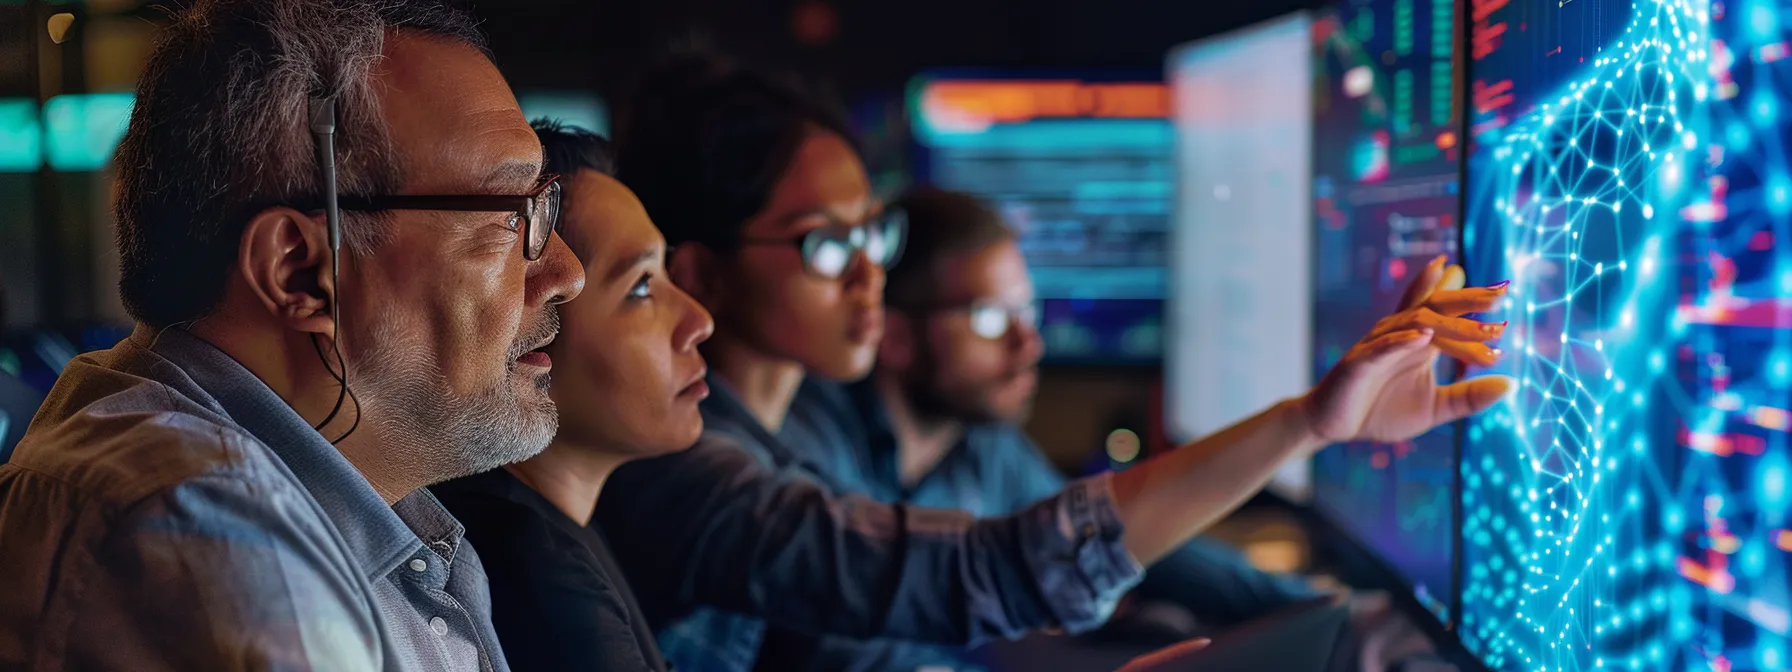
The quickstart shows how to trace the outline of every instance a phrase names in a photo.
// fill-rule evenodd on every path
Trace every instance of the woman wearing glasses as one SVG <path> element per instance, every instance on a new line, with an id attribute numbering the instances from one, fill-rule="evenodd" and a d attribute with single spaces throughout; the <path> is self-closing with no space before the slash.
<path id="1" fill-rule="evenodd" d="M 662 282 L 652 254 L 609 253 L 586 243 L 624 237 L 626 217 L 579 214 L 605 200 L 582 197 L 580 181 L 568 186 L 566 228 L 588 271 L 587 292 L 566 308 L 553 392 L 562 416 L 561 433 L 545 455 L 587 456 L 537 470 L 510 469 L 527 491 L 489 482 L 481 493 L 540 512 L 550 503 L 557 514 L 551 535 L 482 541 L 479 529 L 520 529 L 527 515 L 482 522 L 459 509 L 482 556 L 495 556 L 499 546 L 544 548 L 510 568 L 489 567 L 500 634 L 512 665 L 548 669 L 656 669 L 650 655 L 607 656 L 606 650 L 648 651 L 627 641 L 647 623 L 679 671 L 750 670 L 756 662 L 767 622 L 797 631 L 865 638 L 885 636 L 960 644 L 1047 628 L 1083 629 L 1100 623 L 1146 564 L 1179 545 L 1259 489 L 1281 462 L 1341 439 L 1402 439 L 1489 405 L 1505 385 L 1501 380 L 1440 389 L 1430 377 L 1433 335 L 1478 343 L 1488 339 L 1477 323 L 1434 312 L 1486 309 L 1494 298 L 1479 290 L 1429 292 L 1446 271 L 1436 264 L 1406 309 L 1388 319 L 1312 394 L 1286 402 L 1215 436 L 1117 475 L 1076 481 L 1056 496 L 1015 515 L 980 520 L 963 512 L 883 505 L 855 496 L 788 448 L 798 442 L 860 440 L 817 432 L 825 423 L 789 414 L 791 401 L 807 374 L 850 380 L 868 372 L 880 333 L 883 267 L 898 259 L 904 226 L 877 203 L 844 128 L 824 111 L 762 77 L 694 61 L 676 64 L 649 81 L 623 129 L 619 178 L 639 196 L 673 250 L 666 268 L 676 288 Z M 682 290 L 715 316 L 716 335 L 702 346 L 710 367 L 707 385 L 697 379 L 692 351 L 706 334 Z M 614 575 L 601 559 L 611 551 L 641 609 L 617 608 Z M 534 565 L 562 548 L 591 549 L 605 540 L 606 553 L 580 551 L 576 565 Z M 593 498 L 599 500 L 589 520 L 603 536 L 574 534 Z M 605 575 L 574 590 L 554 577 Z M 529 613 L 505 626 L 507 600 Z M 700 423 L 688 407 L 706 394 Z"/>

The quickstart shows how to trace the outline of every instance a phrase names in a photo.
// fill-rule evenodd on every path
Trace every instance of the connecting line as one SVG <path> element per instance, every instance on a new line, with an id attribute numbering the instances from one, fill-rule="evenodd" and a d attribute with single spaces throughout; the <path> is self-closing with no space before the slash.
<path id="1" fill-rule="evenodd" d="M 1623 34 L 1585 58 L 1585 67 L 1502 127 L 1491 123 L 1470 159 L 1466 255 L 1485 276 L 1513 279 L 1502 313 L 1511 320 L 1502 370 L 1519 380 L 1515 396 L 1466 428 L 1463 458 L 1463 636 L 1494 668 L 1516 670 L 1780 669 L 1790 663 L 1783 636 L 1736 636 L 1716 614 L 1744 603 L 1771 626 L 1784 614 L 1786 554 L 1774 555 L 1771 505 L 1785 511 L 1787 487 L 1732 481 L 1739 472 L 1786 483 L 1786 440 L 1784 404 L 1792 388 L 1792 307 L 1760 303 L 1792 291 L 1792 253 L 1772 253 L 1792 210 L 1792 189 L 1777 110 L 1786 98 L 1773 87 L 1786 78 L 1786 2 L 1728 3 L 1730 15 L 1713 24 L 1713 5 L 1671 0 L 1638 0 Z M 1772 336 L 1749 336 L 1724 322 L 1777 325 Z M 1761 469 L 1719 468 L 1713 459 L 1760 459 Z M 1755 423 L 1756 435 L 1735 435 L 1743 422 Z M 1761 593 L 1740 598 L 1754 577 Z"/>

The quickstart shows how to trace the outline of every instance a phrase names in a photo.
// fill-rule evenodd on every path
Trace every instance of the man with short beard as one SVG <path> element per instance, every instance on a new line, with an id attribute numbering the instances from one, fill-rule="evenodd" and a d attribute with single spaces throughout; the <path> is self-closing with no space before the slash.
<path id="1" fill-rule="evenodd" d="M 423 487 L 535 455 L 555 434 L 558 416 L 546 392 L 551 361 L 540 351 L 558 330 L 553 308 L 581 291 L 583 269 L 556 236 L 558 186 L 541 178 L 542 149 L 469 18 L 430 0 L 199 0 L 167 26 L 146 65 L 131 120 L 117 155 L 120 291 L 138 328 L 116 348 L 80 357 L 64 372 L 10 463 L 0 469 L 0 668 L 178 670 L 506 670 L 492 626 L 486 576 L 456 521 Z"/>
<path id="2" fill-rule="evenodd" d="M 798 448 L 829 453 L 804 456 L 832 468 L 832 476 L 883 502 L 961 509 L 982 517 L 1018 511 L 1062 490 L 1068 482 L 1021 429 L 1036 389 L 1036 368 L 1042 354 L 1032 282 L 1014 233 L 993 209 L 968 194 L 921 187 L 892 204 L 908 216 L 909 234 L 903 263 L 886 272 L 887 327 L 872 375 L 845 387 L 810 379 L 800 393 L 792 416 L 843 418 L 853 440 L 804 444 Z M 1296 579 L 1268 574 L 1250 566 L 1235 549 L 1199 537 L 1149 568 L 1135 596 L 1179 604 L 1210 629 L 1232 626 L 1317 594 Z M 769 637 L 765 657 L 788 669 L 910 670 L 928 666 L 951 669 L 967 663 L 963 649 L 885 640 L 859 641 L 775 631 Z"/>

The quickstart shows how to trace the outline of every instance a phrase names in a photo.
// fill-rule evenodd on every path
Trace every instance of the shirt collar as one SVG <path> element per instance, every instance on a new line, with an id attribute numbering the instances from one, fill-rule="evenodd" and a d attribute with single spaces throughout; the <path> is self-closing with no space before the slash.
<path id="1" fill-rule="evenodd" d="M 880 391 L 871 376 L 845 386 L 845 391 L 853 410 L 864 427 L 866 445 L 880 474 L 892 484 L 901 487 L 901 478 L 898 467 L 898 437 Z M 991 443 L 1012 427 L 1001 423 L 966 423 L 960 437 L 947 451 L 929 472 L 911 486 L 902 488 L 906 493 L 919 489 L 939 474 L 967 466 L 967 460 L 996 449 Z"/>
<path id="2" fill-rule="evenodd" d="M 140 326 L 130 339 L 179 367 L 242 429 L 271 449 L 317 502 L 345 540 L 350 553 L 370 579 L 382 578 L 410 556 L 419 541 L 425 540 L 449 561 L 464 530 L 430 493 L 420 489 L 389 507 L 357 469 L 331 444 L 260 379 L 223 351 L 181 329 L 166 329 L 158 333 Z"/>
<path id="3" fill-rule="evenodd" d="M 779 438 L 766 428 L 744 403 L 733 389 L 717 375 L 713 373 L 707 376 L 707 382 L 711 390 L 709 397 L 700 403 L 700 410 L 704 418 L 706 431 L 716 430 L 738 435 L 742 435 L 770 449 L 782 451 L 782 443 Z"/>

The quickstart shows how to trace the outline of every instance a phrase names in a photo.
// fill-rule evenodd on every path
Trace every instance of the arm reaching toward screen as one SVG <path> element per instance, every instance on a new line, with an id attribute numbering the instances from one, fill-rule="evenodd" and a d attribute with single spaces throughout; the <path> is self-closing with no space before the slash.
<path id="1" fill-rule="evenodd" d="M 1281 403 L 1241 423 L 1113 476 L 1114 499 L 1125 528 L 1125 547 L 1142 563 L 1151 564 L 1227 514 L 1264 486 L 1282 462 L 1306 455 L 1333 443 L 1357 440 L 1400 441 L 1488 408 L 1509 392 L 1511 379 L 1495 375 L 1440 386 L 1434 373 L 1439 352 L 1482 365 L 1493 363 L 1501 352 L 1486 344 L 1503 334 L 1504 324 L 1487 324 L 1460 317 L 1465 314 L 1490 310 L 1505 291 L 1505 286 L 1463 289 L 1463 272 L 1440 256 L 1420 272 L 1396 312 L 1378 323 L 1307 395 Z"/>
<path id="2" fill-rule="evenodd" d="M 1487 407 L 1503 395 L 1509 383 L 1496 377 L 1440 387 L 1431 372 L 1439 350 L 1489 363 L 1498 353 L 1484 345 L 1501 331 L 1458 316 L 1491 308 L 1504 288 L 1461 290 L 1459 273 L 1438 261 L 1425 269 L 1401 309 L 1364 338 L 1313 391 L 1211 436 L 1125 471 L 1076 481 L 1061 492 L 1011 516 L 977 519 L 964 512 L 894 505 L 841 494 L 739 435 L 710 431 L 690 450 L 624 465 L 609 479 L 592 520 L 603 527 L 649 618 L 661 626 L 704 606 L 747 615 L 799 632 L 965 644 L 1047 628 L 1088 629 L 1107 619 L 1119 597 L 1137 582 L 1140 562 L 1149 564 L 1182 545 L 1262 487 L 1281 463 L 1339 440 L 1405 438 Z"/>

